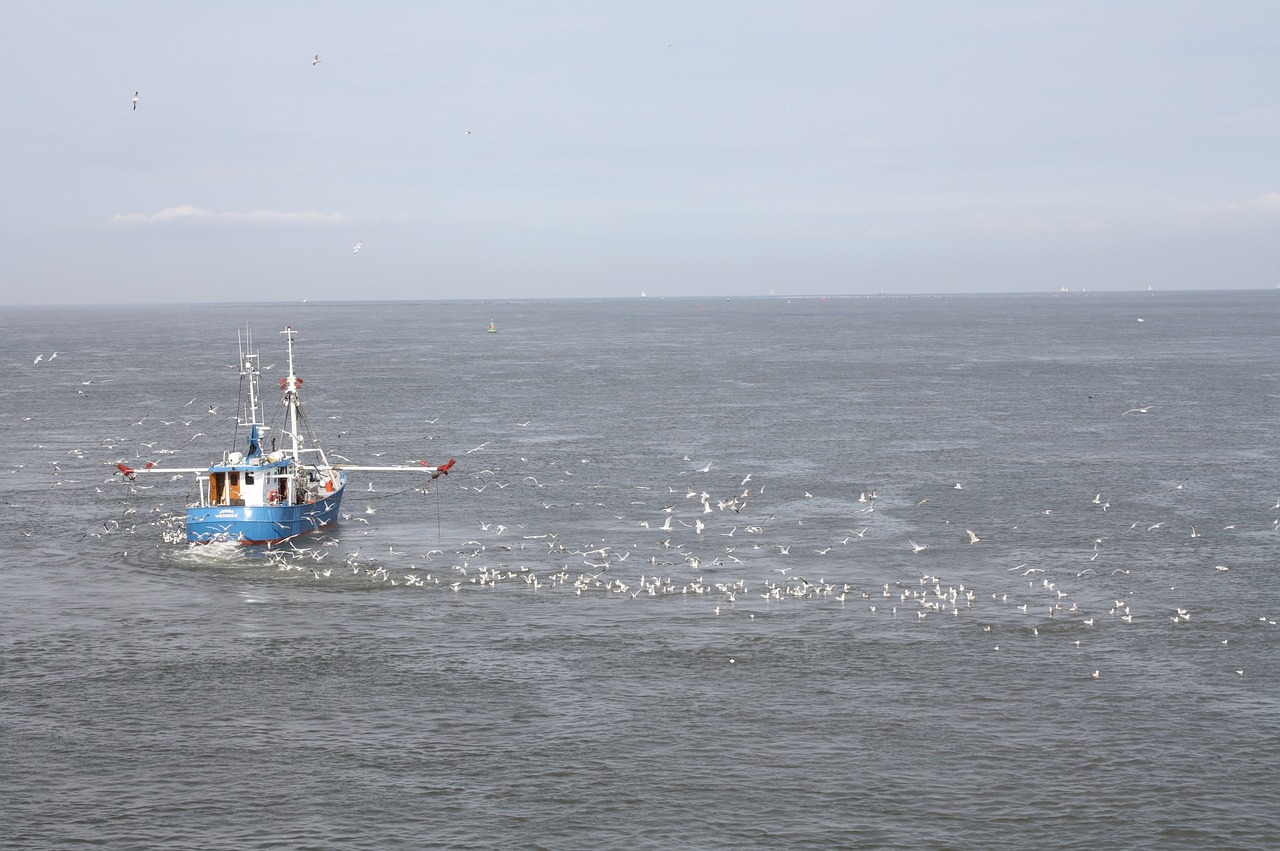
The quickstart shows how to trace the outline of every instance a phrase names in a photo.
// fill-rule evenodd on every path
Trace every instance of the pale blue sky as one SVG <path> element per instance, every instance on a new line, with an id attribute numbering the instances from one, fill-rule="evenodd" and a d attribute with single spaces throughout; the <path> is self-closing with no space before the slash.
<path id="1" fill-rule="evenodd" d="M 1280 277 L 1280 4 L 1273 2 L 651 2 L 58 2 L 9 4 L 0 36 L 0 66 L 8 94 L 1 118 L 3 303 L 248 301 L 732 295 L 905 293 L 1275 287 Z"/>

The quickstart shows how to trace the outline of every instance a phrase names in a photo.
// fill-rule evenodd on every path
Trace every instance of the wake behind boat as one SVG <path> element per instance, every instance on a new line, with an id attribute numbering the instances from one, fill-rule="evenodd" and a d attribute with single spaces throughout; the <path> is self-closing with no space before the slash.
<path id="1" fill-rule="evenodd" d="M 283 395 L 284 419 L 280 432 L 280 447 L 272 436 L 269 449 L 263 445 L 272 429 L 261 420 L 260 359 L 249 338 L 241 338 L 239 367 L 246 394 L 236 425 L 247 429 L 246 451 L 232 450 L 225 452 L 221 461 L 206 468 L 160 468 L 150 464 L 138 470 L 118 463 L 117 469 L 131 480 L 141 473 L 194 473 L 197 477 L 197 494 L 186 510 L 186 540 L 193 543 L 232 542 L 247 544 L 270 544 L 319 530 L 334 523 L 338 518 L 349 470 L 402 471 L 426 474 L 433 479 L 447 474 L 454 464 L 452 459 L 442 465 L 365 466 L 349 464 L 331 464 L 305 417 L 298 392 L 304 381 L 295 373 L 293 353 L 295 332 L 289 325 L 281 333 L 287 338 L 288 374 L 278 382 Z"/>

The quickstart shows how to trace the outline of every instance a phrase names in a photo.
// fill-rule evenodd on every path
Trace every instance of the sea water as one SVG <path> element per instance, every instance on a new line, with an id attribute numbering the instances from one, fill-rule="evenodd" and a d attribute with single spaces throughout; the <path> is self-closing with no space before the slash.
<path id="1" fill-rule="evenodd" d="M 1277 424 L 1279 293 L 1269 292 L 257 305 L 13 309 L 0 318 L 4 382 L 0 594 L 0 845 L 11 848 L 1073 848 L 1264 847 L 1280 842 L 1280 626 Z M 194 484 L 190 473 L 148 473 L 129 483 L 113 465 L 199 468 L 237 446 L 237 336 L 252 331 L 273 418 L 287 324 L 295 327 L 304 411 L 319 440 L 346 464 L 458 463 L 448 477 L 353 471 L 336 527 L 271 549 L 172 544 Z"/>

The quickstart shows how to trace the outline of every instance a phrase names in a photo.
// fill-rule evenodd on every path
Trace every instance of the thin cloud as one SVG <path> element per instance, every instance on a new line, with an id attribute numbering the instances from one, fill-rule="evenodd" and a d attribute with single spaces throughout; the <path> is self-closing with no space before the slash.
<path id="1" fill-rule="evenodd" d="M 218 212 L 188 204 L 173 206 L 154 213 L 139 213 L 117 214 L 111 217 L 108 223 L 114 225 L 135 225 L 158 224 L 185 221 L 202 221 L 218 223 L 303 224 L 338 224 L 350 221 L 346 215 L 339 213 L 312 211 L 291 211 L 257 210 L 242 212 Z"/>
<path id="2" fill-rule="evenodd" d="M 1108 226 L 1104 221 L 1091 217 L 1052 221 L 1035 216 L 1001 216 L 985 214 L 977 214 L 960 221 L 961 227 L 969 230 L 993 233 L 1024 234 L 1085 233 L 1106 230 Z"/>
<path id="3" fill-rule="evenodd" d="M 1251 198 L 1229 202 L 1223 205 L 1224 209 L 1231 210 L 1247 210 L 1280 211 L 1280 193 L 1271 192 L 1259 195 Z"/>
<path id="4" fill-rule="evenodd" d="M 1266 192 L 1257 195 L 1231 200 L 1211 202 L 1184 202 L 1176 207 L 1176 222 L 1183 227 L 1195 229 L 1228 225 L 1235 227 L 1259 224 L 1270 224 L 1274 215 L 1280 212 L 1280 192 Z"/>

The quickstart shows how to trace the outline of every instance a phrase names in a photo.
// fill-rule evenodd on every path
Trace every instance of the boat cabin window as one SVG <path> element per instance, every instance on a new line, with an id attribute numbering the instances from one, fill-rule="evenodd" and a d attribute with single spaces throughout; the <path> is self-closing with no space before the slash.
<path id="1" fill-rule="evenodd" d="M 238 471 L 211 473 L 209 477 L 209 504 L 240 504 L 241 496 L 240 490 L 241 488 L 240 475 Z M 252 484 L 252 473 L 245 473 L 245 484 Z"/>

